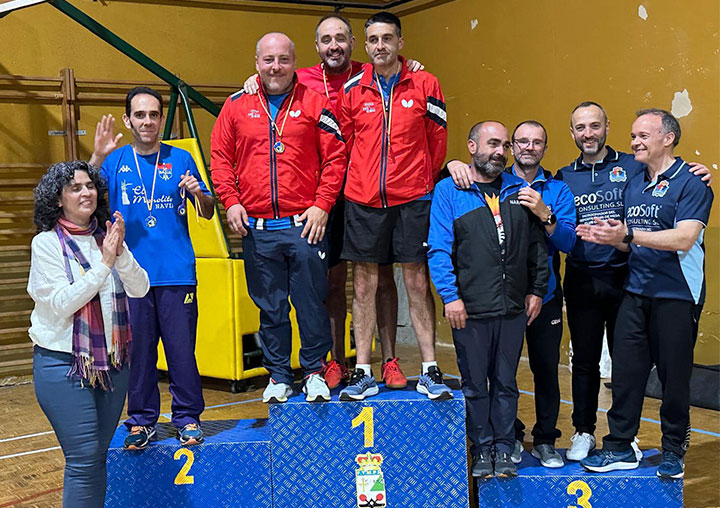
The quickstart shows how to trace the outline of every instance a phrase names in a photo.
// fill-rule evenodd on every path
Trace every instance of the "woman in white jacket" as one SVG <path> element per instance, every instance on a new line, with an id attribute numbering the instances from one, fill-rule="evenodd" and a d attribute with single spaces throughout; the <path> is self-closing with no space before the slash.
<path id="1" fill-rule="evenodd" d="M 31 317 L 30 337 L 35 345 L 33 375 L 38 402 L 54 429 L 65 456 L 63 506 L 77 508 L 103 507 L 106 487 L 106 452 L 122 412 L 127 389 L 131 340 L 127 297 L 143 297 L 149 289 L 148 277 L 124 244 L 125 227 L 122 216 L 117 211 L 111 224 L 105 195 L 106 185 L 96 168 L 82 161 L 53 164 L 34 190 L 35 202 L 34 221 L 39 231 L 32 242 L 28 292 L 35 302 Z"/>

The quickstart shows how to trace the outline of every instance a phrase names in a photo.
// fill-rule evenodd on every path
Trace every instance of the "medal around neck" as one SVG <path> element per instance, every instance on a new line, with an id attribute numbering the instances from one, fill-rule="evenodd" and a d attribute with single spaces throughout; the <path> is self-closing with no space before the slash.
<path id="1" fill-rule="evenodd" d="M 276 141 L 273 146 L 274 151 L 278 154 L 282 154 L 285 150 L 285 145 L 281 142 L 283 141 Z"/>
<path id="2" fill-rule="evenodd" d="M 145 223 L 146 227 L 150 228 L 154 228 L 157 224 L 157 220 L 154 216 L 150 215 L 145 219 Z"/>
<path id="3" fill-rule="evenodd" d="M 185 188 L 181 188 L 180 191 L 180 197 L 181 201 L 178 207 L 177 206 L 177 211 L 180 216 L 185 216 L 187 212 L 186 206 L 185 205 L 186 199 L 186 195 Z"/>

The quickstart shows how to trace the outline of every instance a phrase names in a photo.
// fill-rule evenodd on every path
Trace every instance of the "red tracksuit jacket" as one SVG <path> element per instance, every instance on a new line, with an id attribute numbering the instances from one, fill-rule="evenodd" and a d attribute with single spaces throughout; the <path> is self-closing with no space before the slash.
<path id="1" fill-rule="evenodd" d="M 290 109 L 281 138 L 286 150 L 278 155 L 272 148 L 279 139 L 260 101 L 270 110 L 261 86 L 259 94 L 248 95 L 240 91 L 227 98 L 211 134 L 211 157 L 212 179 L 216 192 L 226 209 L 238 203 L 244 206 L 249 216 L 257 218 L 279 218 L 300 214 L 314 204 L 329 213 L 342 186 L 347 164 L 346 148 L 329 100 L 296 81 L 294 87 L 294 98 L 290 106 L 291 92 L 284 100 L 276 116 L 276 122 L 280 128 L 286 113 Z"/>
<path id="2" fill-rule="evenodd" d="M 401 59 L 401 75 L 392 95 L 391 116 L 384 113 L 382 99 L 371 64 L 364 64 L 362 72 L 351 78 L 345 85 L 338 99 L 338 117 L 349 155 L 349 164 L 345 189 L 345 198 L 362 205 L 378 208 L 392 206 L 410 202 L 432 191 L 435 182 L 443 164 L 447 148 L 446 114 L 444 98 L 437 79 L 430 73 L 423 71 L 412 73 L 407 70 L 405 59 Z M 388 141 L 388 115 L 390 134 Z"/>

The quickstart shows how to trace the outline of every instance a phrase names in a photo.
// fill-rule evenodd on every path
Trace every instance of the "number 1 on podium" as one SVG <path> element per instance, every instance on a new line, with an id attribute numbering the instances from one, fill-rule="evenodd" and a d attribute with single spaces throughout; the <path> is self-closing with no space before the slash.
<path id="1" fill-rule="evenodd" d="M 365 406 L 361 411 L 352 421 L 352 429 L 364 424 L 364 447 L 371 448 L 374 446 L 374 424 L 373 407 L 369 406 Z"/>

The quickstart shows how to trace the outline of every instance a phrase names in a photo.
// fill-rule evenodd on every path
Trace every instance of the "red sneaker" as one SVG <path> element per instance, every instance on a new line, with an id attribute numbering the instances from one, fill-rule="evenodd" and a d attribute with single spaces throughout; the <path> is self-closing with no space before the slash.
<path id="1" fill-rule="evenodd" d="M 399 358 L 396 357 L 383 364 L 381 370 L 383 380 L 387 388 L 394 389 L 404 389 L 407 385 L 407 380 L 400 368 L 399 363 Z"/>
<path id="2" fill-rule="evenodd" d="M 349 377 L 349 371 L 347 367 L 334 360 L 332 360 L 325 365 L 321 373 L 329 389 L 333 389 L 339 386 L 341 382 Z"/>

